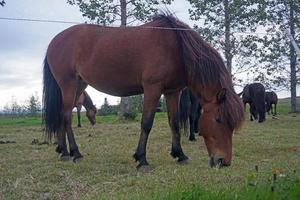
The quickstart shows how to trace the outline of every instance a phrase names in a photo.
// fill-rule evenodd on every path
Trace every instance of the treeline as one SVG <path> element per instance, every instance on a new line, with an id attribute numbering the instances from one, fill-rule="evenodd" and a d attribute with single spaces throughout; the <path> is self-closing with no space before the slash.
<path id="1" fill-rule="evenodd" d="M 129 115 L 124 117 L 134 119 L 138 113 L 142 113 L 143 109 L 143 95 L 136 95 L 134 96 L 130 96 L 129 99 L 130 108 L 131 112 L 126 115 Z M 98 109 L 98 115 L 104 116 L 106 115 L 119 114 L 120 110 L 120 104 L 114 105 L 110 105 L 107 99 L 105 97 L 103 105 Z M 156 110 L 158 112 L 166 112 L 166 105 L 164 97 L 162 96 L 159 101 Z"/>
<path id="2" fill-rule="evenodd" d="M 20 105 L 14 97 L 13 96 L 11 102 L 6 104 L 3 109 L 0 113 L 1 116 L 22 117 L 20 116 L 39 116 L 41 112 L 41 104 L 37 95 L 38 94 L 33 94 L 35 95 L 30 96 L 28 100 L 26 100 L 24 105 Z"/>
<path id="3" fill-rule="evenodd" d="M 37 95 L 37 94 L 30 96 L 28 100 L 25 101 L 25 104 L 19 104 L 16 99 L 12 96 L 11 102 L 7 103 L 4 107 L 2 111 L 0 112 L 0 116 L 20 117 L 29 116 L 40 116 L 42 111 L 41 104 L 41 103 Z M 143 95 L 135 95 L 137 96 L 133 96 L 129 97 L 129 100 L 131 112 L 124 118 L 133 119 L 137 116 L 137 114 L 142 112 L 143 110 Z M 119 114 L 120 110 L 120 103 L 116 105 L 110 105 L 107 99 L 108 98 L 105 98 L 103 103 L 98 110 L 97 114 L 101 116 L 110 115 L 115 115 Z M 157 106 L 157 112 L 165 112 L 166 110 L 166 106 L 165 101 L 163 97 L 162 96 Z"/>

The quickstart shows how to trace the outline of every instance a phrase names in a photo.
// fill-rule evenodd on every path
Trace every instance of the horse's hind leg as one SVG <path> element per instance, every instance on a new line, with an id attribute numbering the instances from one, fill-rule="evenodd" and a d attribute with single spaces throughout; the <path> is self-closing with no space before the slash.
<path id="1" fill-rule="evenodd" d="M 173 93 L 164 95 L 166 96 L 167 109 L 168 113 L 169 124 L 171 128 L 172 134 L 172 141 L 171 156 L 174 158 L 178 158 L 178 162 L 183 163 L 185 163 L 188 159 L 188 157 L 183 153 L 180 141 L 179 122 L 178 109 L 180 93 L 178 92 Z"/>
<path id="2" fill-rule="evenodd" d="M 136 161 L 140 161 L 137 167 L 138 169 L 147 170 L 147 166 L 149 165 L 146 159 L 146 147 L 149 134 L 152 127 L 156 108 L 160 97 L 161 95 L 161 91 L 160 87 L 156 88 L 155 86 L 144 86 L 144 102 L 142 119 L 141 124 L 141 132 L 138 144 L 138 146 L 134 155 L 132 156 L 134 157 Z"/>
<path id="3" fill-rule="evenodd" d="M 67 149 L 66 139 L 66 135 L 64 127 L 61 127 L 57 134 L 57 139 L 58 145 L 56 149 L 56 152 L 60 154 L 60 158 L 62 161 L 66 161 L 70 160 L 70 155 Z"/>
<path id="4" fill-rule="evenodd" d="M 70 156 L 73 157 L 73 161 L 76 162 L 80 160 L 83 157 L 79 151 L 78 147 L 75 140 L 74 134 L 72 128 L 72 110 L 74 106 L 74 104 L 77 100 L 79 96 L 82 92 L 84 90 L 78 88 L 79 85 L 78 85 L 77 81 L 73 80 L 75 81 L 70 80 L 72 81 L 68 81 L 67 80 L 68 84 L 65 88 L 62 88 L 63 103 L 64 115 L 64 127 L 68 137 L 70 152 Z"/>

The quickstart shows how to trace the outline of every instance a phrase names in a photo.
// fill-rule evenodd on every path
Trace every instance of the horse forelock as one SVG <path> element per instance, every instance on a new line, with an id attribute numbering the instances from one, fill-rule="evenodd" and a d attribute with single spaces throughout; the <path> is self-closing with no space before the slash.
<path id="1" fill-rule="evenodd" d="M 180 21 L 170 13 L 164 13 L 153 16 L 153 21 L 157 21 L 160 26 L 166 26 L 172 28 L 176 32 L 184 65 L 187 78 L 190 82 L 196 82 L 200 84 L 204 87 L 209 87 L 213 85 L 217 85 L 221 88 L 227 88 L 226 98 L 224 102 L 223 109 L 224 117 L 231 129 L 236 129 L 240 127 L 244 119 L 244 112 L 243 105 L 239 97 L 234 91 L 231 76 L 227 70 L 221 57 L 217 51 L 201 38 L 199 34 L 184 23 Z"/>

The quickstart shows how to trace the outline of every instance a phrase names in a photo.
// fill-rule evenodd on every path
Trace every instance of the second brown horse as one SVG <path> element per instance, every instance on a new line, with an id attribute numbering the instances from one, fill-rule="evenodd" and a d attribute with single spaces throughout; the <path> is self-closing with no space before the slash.
<path id="1" fill-rule="evenodd" d="M 144 93 L 144 106 L 141 123 L 141 133 L 134 157 L 139 163 L 137 168 L 147 168 L 146 149 L 149 134 L 152 126 L 156 108 L 161 94 L 165 95 L 167 106 L 169 122 L 172 133 L 172 140 L 171 155 L 181 163 L 189 160 L 182 150 L 179 131 L 178 109 L 180 92 L 186 85 L 191 89 L 201 104 L 203 109 L 199 125 L 208 151 L 210 166 L 230 166 L 232 155 L 232 136 L 235 129 L 239 127 L 244 119 L 243 105 L 234 90 L 230 75 L 227 70 L 220 55 L 187 25 L 170 15 L 161 14 L 154 17 L 151 22 L 137 27 L 108 27 L 86 24 L 76 25 L 58 34 L 49 45 L 44 63 L 44 94 L 43 98 L 45 127 L 49 137 L 56 133 L 58 137 L 58 150 L 63 160 L 67 159 L 71 156 L 75 162 L 82 158 L 75 140 L 71 124 L 72 109 L 77 99 L 88 85 L 108 94 L 118 96 L 127 96 Z M 66 141 L 66 134 L 69 142 L 70 154 L 67 148 Z"/>

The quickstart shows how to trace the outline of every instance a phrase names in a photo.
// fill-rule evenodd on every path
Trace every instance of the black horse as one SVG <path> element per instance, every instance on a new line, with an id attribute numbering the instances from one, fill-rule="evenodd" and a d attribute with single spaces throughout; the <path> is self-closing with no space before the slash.
<path id="1" fill-rule="evenodd" d="M 198 102 L 196 98 L 192 93 L 190 89 L 186 88 L 182 90 L 182 93 L 180 99 L 180 111 L 179 115 L 180 127 L 182 129 L 184 129 L 184 134 L 185 132 L 187 136 L 188 135 L 190 141 L 196 141 L 195 134 L 199 132 L 198 127 L 198 123 L 201 113 L 201 106 Z M 189 122 L 189 135 L 188 132 L 188 120 Z"/>
<path id="2" fill-rule="evenodd" d="M 265 104 L 265 90 L 264 86 L 260 83 L 253 83 L 245 86 L 242 93 L 242 97 L 245 108 L 247 102 L 250 106 L 250 120 L 253 121 L 253 117 L 256 121 L 258 117 L 258 122 L 260 123 L 264 121 L 265 121 L 266 117 L 265 116 L 266 109 Z"/>
<path id="3" fill-rule="evenodd" d="M 276 106 L 277 108 L 278 99 L 277 94 L 275 92 L 271 91 L 272 92 L 266 92 L 265 98 L 266 106 L 266 111 L 269 113 L 271 109 L 271 114 L 273 115 L 277 115 Z M 272 106 L 274 103 L 274 113 L 273 110 L 273 106 Z"/>

